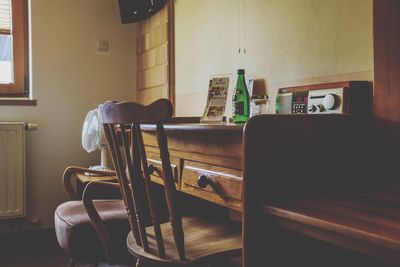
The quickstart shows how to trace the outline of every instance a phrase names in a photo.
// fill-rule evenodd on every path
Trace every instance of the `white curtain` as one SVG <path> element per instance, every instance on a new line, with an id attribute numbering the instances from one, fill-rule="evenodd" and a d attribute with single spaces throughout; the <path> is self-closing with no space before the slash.
<path id="1" fill-rule="evenodd" d="M 11 0 L 0 0 L 0 33 L 6 33 L 11 31 L 12 24 L 11 5 Z"/>

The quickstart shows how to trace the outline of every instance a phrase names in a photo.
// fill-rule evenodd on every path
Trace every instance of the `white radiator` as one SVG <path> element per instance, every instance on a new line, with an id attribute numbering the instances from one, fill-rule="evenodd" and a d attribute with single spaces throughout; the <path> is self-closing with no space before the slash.
<path id="1" fill-rule="evenodd" d="M 26 124 L 22 122 L 0 122 L 0 219 L 6 219 L 26 216 L 25 179 L 25 128 Z"/>

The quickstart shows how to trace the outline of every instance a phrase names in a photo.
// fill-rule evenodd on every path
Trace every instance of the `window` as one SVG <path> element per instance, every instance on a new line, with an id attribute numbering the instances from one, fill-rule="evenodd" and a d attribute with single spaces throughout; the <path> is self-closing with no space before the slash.
<path id="1" fill-rule="evenodd" d="M 29 96 L 28 67 L 28 7 L 27 0 L 0 0 L 0 97 L 18 97 Z"/>

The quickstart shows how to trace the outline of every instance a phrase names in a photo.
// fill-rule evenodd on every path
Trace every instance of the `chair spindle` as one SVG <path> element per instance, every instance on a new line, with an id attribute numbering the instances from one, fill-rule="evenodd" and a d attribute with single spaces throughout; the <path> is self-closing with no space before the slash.
<path id="1" fill-rule="evenodd" d="M 121 167 L 122 161 L 118 160 L 122 157 L 118 157 L 116 151 L 119 151 L 117 135 L 115 131 L 115 126 L 112 124 L 104 124 L 104 130 L 107 140 L 111 140 L 108 143 L 110 148 L 112 160 L 115 167 L 115 172 L 116 170 L 118 180 L 121 186 L 120 187 L 123 199 L 125 204 L 129 222 L 130 225 L 137 244 L 141 246 L 139 230 L 136 223 L 136 219 L 133 216 L 134 210 L 133 200 L 129 197 L 130 193 L 129 183 L 124 175 L 124 172 L 121 172 L 122 166 Z"/>
<path id="2" fill-rule="evenodd" d="M 144 206 L 142 202 L 143 201 L 140 196 L 143 193 L 139 191 L 142 188 L 140 184 L 143 180 L 141 178 L 139 159 L 139 150 L 137 142 L 137 134 L 132 124 L 131 131 L 132 153 L 133 157 L 131 159 L 131 154 L 128 136 L 124 125 L 121 126 L 122 143 L 125 160 L 126 165 L 127 173 L 132 190 L 131 189 L 132 194 L 131 195 L 133 200 L 136 218 L 137 225 L 139 230 L 140 237 L 144 251 L 149 251 L 147 235 L 144 223 L 144 219 L 143 216 L 144 212 L 143 208 Z M 120 170 L 125 174 L 124 170 Z M 119 154 L 119 151 L 116 152 Z"/>
<path id="3" fill-rule="evenodd" d="M 140 152 L 140 156 L 142 164 L 143 171 L 145 184 L 146 187 L 147 197 L 150 209 L 150 213 L 152 220 L 155 235 L 159 253 L 160 258 L 165 256 L 165 251 L 161 229 L 160 222 L 152 191 L 150 173 L 146 154 L 142 135 L 140 125 L 136 124 L 135 132 L 137 133 L 137 141 L 139 146 Z"/>
<path id="4" fill-rule="evenodd" d="M 176 199 L 177 195 L 175 184 L 171 167 L 170 159 L 167 142 L 167 138 L 162 122 L 157 122 L 156 126 L 156 130 L 157 140 L 160 151 L 160 155 L 162 163 L 162 168 L 164 176 L 165 197 L 166 197 L 168 207 L 170 214 L 170 221 L 174 238 L 179 256 L 181 260 L 185 259 L 184 239 L 184 235 L 181 216 L 178 210 L 178 200 Z"/>

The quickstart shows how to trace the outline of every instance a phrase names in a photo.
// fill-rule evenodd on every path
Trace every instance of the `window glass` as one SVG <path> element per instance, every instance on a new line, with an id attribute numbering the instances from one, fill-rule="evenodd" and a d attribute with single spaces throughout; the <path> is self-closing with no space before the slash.
<path id="1" fill-rule="evenodd" d="M 8 83 L 12 83 L 13 81 L 13 76 L 12 78 L 13 73 L 12 68 L 13 70 L 12 63 L 12 39 L 11 35 L 8 35 L 0 34 L 0 83 L 6 84 Z"/>
<path id="2" fill-rule="evenodd" d="M 29 83 L 28 40 L 28 0 L 0 0 L 0 97 L 8 96 L 13 97 L 25 97 L 29 95 Z"/>

